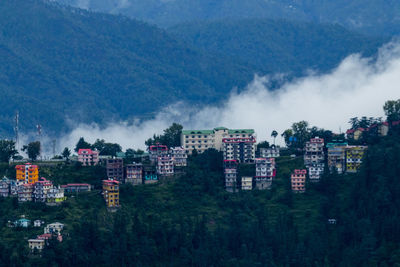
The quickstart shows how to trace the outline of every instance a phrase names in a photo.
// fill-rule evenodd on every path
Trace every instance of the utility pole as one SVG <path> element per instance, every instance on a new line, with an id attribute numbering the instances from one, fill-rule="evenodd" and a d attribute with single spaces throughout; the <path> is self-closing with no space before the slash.
<path id="1" fill-rule="evenodd" d="M 52 141 L 53 155 L 53 159 L 55 157 L 56 151 L 55 153 L 56 147 L 56 139 L 53 139 Z"/>
<path id="2" fill-rule="evenodd" d="M 16 111 L 16 113 L 14 121 L 14 129 L 15 137 L 16 149 L 18 152 L 19 148 L 19 111 Z"/>
<path id="3" fill-rule="evenodd" d="M 36 125 L 38 138 L 40 145 L 40 149 L 39 154 L 41 161 L 42 159 L 42 146 L 41 137 L 42 131 L 42 127 L 39 123 L 38 125 Z"/>

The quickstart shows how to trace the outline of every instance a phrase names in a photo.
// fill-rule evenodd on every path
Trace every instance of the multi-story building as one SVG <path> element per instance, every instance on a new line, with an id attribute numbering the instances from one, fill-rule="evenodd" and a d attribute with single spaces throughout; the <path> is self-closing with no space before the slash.
<path id="1" fill-rule="evenodd" d="M 260 148 L 260 157 L 263 158 L 276 158 L 280 157 L 280 148 L 273 145 L 269 148 Z"/>
<path id="2" fill-rule="evenodd" d="M 304 158 L 304 163 L 306 166 L 314 164 L 323 163 L 324 161 L 324 139 L 317 137 L 316 138 L 312 138 L 310 141 L 306 142 Z"/>
<path id="3" fill-rule="evenodd" d="M 98 164 L 99 162 L 99 152 L 95 150 L 87 149 L 79 149 L 78 152 L 78 161 L 82 163 L 83 166 L 93 166 Z"/>
<path id="4" fill-rule="evenodd" d="M 158 177 L 156 168 L 153 166 L 148 165 L 144 165 L 143 168 L 143 179 L 145 184 L 150 184 L 158 182 Z"/>
<path id="5" fill-rule="evenodd" d="M 158 157 L 157 162 L 157 174 L 160 176 L 169 176 L 174 175 L 174 160 L 172 157 L 168 156 L 161 156 L 163 157 Z"/>
<path id="6" fill-rule="evenodd" d="M 38 165 L 32 165 L 31 163 L 27 163 L 24 165 L 18 165 L 14 168 L 16 168 L 16 178 L 18 182 L 22 183 L 26 183 L 33 184 L 38 181 L 39 177 Z"/>
<path id="7" fill-rule="evenodd" d="M 34 184 L 34 186 L 33 197 L 35 202 L 46 202 L 47 198 L 47 194 L 48 192 L 53 186 L 52 182 L 42 177 L 39 181 Z"/>
<path id="8" fill-rule="evenodd" d="M 32 201 L 33 189 L 33 184 L 22 184 L 18 186 L 18 201 L 21 202 L 28 202 Z"/>
<path id="9" fill-rule="evenodd" d="M 259 159 L 255 159 L 256 168 L 255 183 L 255 187 L 260 190 L 267 189 L 271 188 L 272 180 L 276 175 L 275 159 L 273 158 L 257 158 Z"/>
<path id="10" fill-rule="evenodd" d="M 317 163 L 319 164 L 314 164 L 307 166 L 308 171 L 309 175 L 309 178 L 311 182 L 315 182 L 319 181 L 321 176 L 324 172 L 325 165 L 322 163 Z"/>
<path id="11" fill-rule="evenodd" d="M 142 176 L 143 169 L 143 165 L 139 163 L 132 163 L 134 164 L 130 164 L 126 165 L 126 172 L 125 183 L 129 183 L 135 185 L 143 184 L 143 174 Z"/>
<path id="12" fill-rule="evenodd" d="M 119 199 L 119 182 L 116 180 L 103 180 L 103 196 L 105 200 L 107 208 L 117 208 L 120 206 Z"/>
<path id="13" fill-rule="evenodd" d="M 64 189 L 59 186 L 60 187 L 53 187 L 47 191 L 47 202 L 49 205 L 60 204 L 64 201 L 66 200 L 66 198 L 64 194 Z"/>
<path id="14" fill-rule="evenodd" d="M 160 157 L 164 157 L 168 155 L 168 147 L 164 145 L 157 144 L 149 147 L 148 149 L 150 160 L 152 163 L 156 163 L 158 158 Z"/>
<path id="15" fill-rule="evenodd" d="M 19 183 L 20 185 L 21 183 L 20 184 L 19 182 L 15 180 L 11 180 L 10 183 L 10 195 L 13 196 L 17 196 L 18 194 Z"/>
<path id="16" fill-rule="evenodd" d="M 212 130 L 183 130 L 181 136 L 181 144 L 182 146 L 188 154 L 192 154 L 195 149 L 199 154 L 210 148 L 222 151 L 224 146 L 223 141 L 224 138 L 246 138 L 255 137 L 254 129 L 233 129 L 231 130 L 224 127 L 219 127 Z"/>
<path id="17" fill-rule="evenodd" d="M 31 251 L 31 252 L 38 251 L 39 253 L 44 249 L 45 245 L 45 240 L 41 239 L 29 239 L 28 242 L 29 247 Z"/>
<path id="18" fill-rule="evenodd" d="M 224 160 L 236 160 L 240 163 L 248 163 L 253 161 L 255 157 L 255 144 L 256 140 L 255 137 L 238 138 L 224 138 L 223 141 L 224 146 L 223 150 L 224 156 Z"/>
<path id="19" fill-rule="evenodd" d="M 91 186 L 90 184 L 82 183 L 70 183 L 72 184 L 62 185 L 61 184 L 61 188 L 65 190 L 63 191 L 66 193 L 74 193 L 87 192 L 91 191 Z"/>
<path id="20" fill-rule="evenodd" d="M 123 182 L 124 180 L 124 172 L 123 159 L 121 158 L 117 158 L 113 159 L 107 159 L 106 161 L 106 165 L 107 177 L 110 181 L 110 179 L 120 181 L 118 182 Z"/>
<path id="21" fill-rule="evenodd" d="M 10 194 L 10 185 L 11 181 L 7 178 L 6 179 L 5 177 L 0 180 L 0 197 L 8 197 Z"/>
<path id="22" fill-rule="evenodd" d="M 224 169 L 225 181 L 225 185 L 226 191 L 231 192 L 237 192 L 238 188 L 237 181 L 237 167 L 238 163 L 237 160 L 224 160 Z"/>
<path id="23" fill-rule="evenodd" d="M 174 165 L 177 167 L 182 167 L 187 166 L 187 155 L 184 148 L 182 147 L 173 147 L 171 148 L 170 149 L 170 154 L 174 160 Z"/>
<path id="24" fill-rule="evenodd" d="M 346 159 L 346 147 L 349 145 L 345 142 L 340 142 L 342 143 L 336 142 L 338 143 L 329 143 L 326 145 L 328 152 L 328 167 L 330 171 L 336 170 L 338 174 L 342 174 L 344 172 L 346 165 L 345 163 Z"/>
<path id="25" fill-rule="evenodd" d="M 243 176 L 241 179 L 241 189 L 244 190 L 252 190 L 253 186 L 253 177 L 247 177 Z"/>
<path id="26" fill-rule="evenodd" d="M 346 148 L 346 171 L 350 173 L 354 173 L 358 171 L 362 163 L 362 162 L 367 146 L 349 146 L 347 147 Z"/>
<path id="27" fill-rule="evenodd" d="M 306 179 L 307 170 L 303 169 L 295 169 L 291 176 L 291 187 L 293 192 L 305 192 L 306 188 L 305 189 Z"/>
<path id="28" fill-rule="evenodd" d="M 61 232 L 64 228 L 65 226 L 64 224 L 59 222 L 55 222 L 55 223 L 48 224 L 44 229 L 44 233 L 47 234 L 61 234 Z"/>

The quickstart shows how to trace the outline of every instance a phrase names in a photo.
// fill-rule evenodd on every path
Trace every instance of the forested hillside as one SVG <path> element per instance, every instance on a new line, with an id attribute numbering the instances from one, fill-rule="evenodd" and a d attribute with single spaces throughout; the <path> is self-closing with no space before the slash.
<path id="1" fill-rule="evenodd" d="M 298 76 L 303 74 L 309 69 L 323 72 L 336 67 L 339 62 L 351 53 L 360 53 L 367 57 L 376 53 L 378 48 L 384 43 L 385 39 L 368 37 L 349 31 L 339 25 L 300 23 L 278 20 L 256 19 L 244 19 L 242 20 L 227 20 L 215 22 L 191 23 L 182 24 L 168 29 L 168 31 L 183 39 L 189 44 L 205 51 L 224 54 L 232 58 L 238 58 L 243 62 L 254 65 L 261 73 L 273 73 L 280 72 Z"/>
<path id="2" fill-rule="evenodd" d="M 376 0 L 325 0 L 321 1 L 305 0 L 285 0 L 279 1 L 249 0 L 245 1 L 235 0 L 124 0 L 89 0 L 85 1 L 73 0 L 56 0 L 59 2 L 103 12 L 120 13 L 165 27 L 194 20 L 217 20 L 229 18 L 281 18 L 290 20 L 307 21 L 318 23 L 335 23 L 340 24 L 348 28 L 368 34 L 381 35 L 391 35 L 400 33 L 400 2 L 393 0 L 386 1 Z"/>

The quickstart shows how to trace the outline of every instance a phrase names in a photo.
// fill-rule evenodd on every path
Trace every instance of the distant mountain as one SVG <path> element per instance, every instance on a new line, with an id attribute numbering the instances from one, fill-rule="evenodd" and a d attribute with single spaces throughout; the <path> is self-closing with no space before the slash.
<path id="1" fill-rule="evenodd" d="M 37 0 L 1 0 L 0 5 L 0 95 L 0 104 L 3 111 L 0 116 L 0 133 L 11 133 L 12 129 L 14 112 L 19 109 L 21 116 L 21 125 L 23 130 L 33 130 L 35 125 L 39 123 L 48 131 L 55 132 L 65 129 L 67 117 L 77 122 L 96 122 L 101 123 L 113 119 L 124 119 L 157 111 L 160 107 L 182 100 L 200 103 L 216 101 L 235 86 L 245 86 L 254 76 L 253 70 L 220 57 L 216 58 L 197 51 L 170 36 L 164 31 L 140 22 L 117 16 L 98 14 L 76 9 L 67 8 Z"/>
<path id="2" fill-rule="evenodd" d="M 243 19 L 241 20 L 227 20 L 215 22 L 204 22 L 188 23 L 169 28 L 169 32 L 184 40 L 189 44 L 205 51 L 217 53 L 241 60 L 245 64 L 254 65 L 259 72 L 265 73 L 288 72 L 295 76 L 302 75 L 309 68 L 318 71 L 326 71 L 331 69 L 347 56 L 353 53 L 361 53 L 365 56 L 372 56 L 386 40 L 381 38 L 371 38 L 349 31 L 338 25 L 321 25 L 309 23 L 297 23 L 264 19 Z"/>
<path id="3" fill-rule="evenodd" d="M 104 12 L 120 13 L 165 27 L 195 20 L 211 20 L 229 18 L 282 18 L 290 20 L 300 20 L 321 23 L 338 23 L 350 29 L 357 30 L 368 34 L 385 35 L 400 34 L 400 1 L 394 0 L 322 0 L 318 1 L 310 0 L 237 0 L 56 0 L 62 3 Z"/>

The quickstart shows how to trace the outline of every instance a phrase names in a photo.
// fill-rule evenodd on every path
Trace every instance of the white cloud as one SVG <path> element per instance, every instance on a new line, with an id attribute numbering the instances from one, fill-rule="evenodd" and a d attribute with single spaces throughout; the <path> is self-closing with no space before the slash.
<path id="1" fill-rule="evenodd" d="M 81 136 L 91 142 L 98 138 L 111 142 L 118 142 L 125 148 L 144 148 L 144 141 L 155 133 L 159 134 L 173 122 L 182 123 L 186 129 L 194 128 L 203 129 L 224 126 L 230 128 L 254 128 L 258 134 L 258 140 L 271 140 L 270 134 L 274 129 L 280 133 L 290 127 L 292 123 L 302 120 L 306 120 L 312 125 L 338 132 L 347 128 L 349 118 L 357 116 L 370 116 L 379 117 L 384 116 L 382 106 L 387 99 L 400 99 L 400 45 L 392 42 L 381 49 L 376 60 L 362 58 L 358 55 L 352 55 L 345 59 L 338 67 L 327 74 L 319 75 L 313 74 L 282 85 L 280 89 L 271 92 L 268 87 L 269 77 L 255 77 L 254 81 L 241 93 L 232 93 L 222 105 L 207 106 L 200 109 L 189 107 L 183 103 L 178 103 L 160 111 L 154 119 L 135 123 L 129 125 L 123 122 L 110 124 L 103 128 L 95 124 L 89 125 L 80 124 L 69 134 L 61 138 L 60 147 L 68 146 L 72 148 Z"/>

